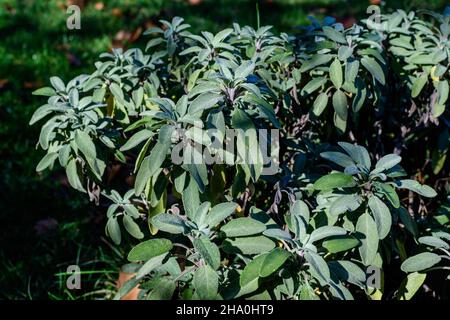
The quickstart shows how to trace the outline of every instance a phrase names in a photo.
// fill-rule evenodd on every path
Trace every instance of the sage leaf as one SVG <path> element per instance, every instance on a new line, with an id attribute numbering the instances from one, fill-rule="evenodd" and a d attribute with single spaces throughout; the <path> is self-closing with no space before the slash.
<path id="1" fill-rule="evenodd" d="M 348 106 L 347 97 L 344 92 L 340 91 L 342 90 L 337 90 L 333 95 L 332 100 L 333 106 L 336 113 L 342 120 L 346 120 L 347 118 L 348 110 Z"/>
<path id="2" fill-rule="evenodd" d="M 380 65 L 377 63 L 375 59 L 366 57 L 361 58 L 361 64 L 372 74 L 373 78 L 377 80 L 380 84 L 385 85 L 385 77 L 384 72 Z"/>
<path id="3" fill-rule="evenodd" d="M 184 222 L 180 217 L 170 214 L 164 213 L 160 213 L 162 214 L 158 214 L 151 219 L 151 224 L 156 228 L 162 231 L 163 231 L 174 234 L 179 234 L 184 232 L 185 230 L 185 226 Z"/>
<path id="4" fill-rule="evenodd" d="M 317 117 L 319 117 L 325 109 L 328 103 L 328 94 L 324 93 L 320 93 L 315 100 L 313 106 L 312 110 L 313 114 Z"/>
<path id="5" fill-rule="evenodd" d="M 322 243 L 322 247 L 326 249 L 328 252 L 333 253 L 343 252 L 347 251 L 356 247 L 360 244 L 359 240 L 351 236 L 338 236 L 336 237 L 331 237 L 327 239 L 325 239 Z"/>
<path id="6" fill-rule="evenodd" d="M 356 226 L 356 231 L 362 234 L 362 236 L 359 240 L 361 241 L 361 246 L 359 247 L 359 251 L 361 258 L 362 262 L 367 266 L 371 266 L 375 259 L 378 249 L 378 245 L 379 239 L 378 235 L 377 226 L 373 219 L 368 213 L 363 213 L 358 219 Z"/>
<path id="7" fill-rule="evenodd" d="M 75 133 L 75 141 L 77 145 L 77 146 L 86 157 L 91 159 L 95 159 L 96 157 L 96 150 L 95 145 L 92 140 L 90 136 L 85 132 L 78 129 Z"/>
<path id="8" fill-rule="evenodd" d="M 113 241 L 117 245 L 121 243 L 121 233 L 119 224 L 116 217 L 110 217 L 108 220 L 106 227 L 107 233 L 108 235 Z"/>
<path id="9" fill-rule="evenodd" d="M 313 243 L 313 242 L 321 240 L 328 237 L 335 236 L 344 235 L 346 234 L 346 230 L 340 227 L 334 226 L 323 226 L 314 230 L 311 234 L 309 240 L 309 242 Z"/>
<path id="10" fill-rule="evenodd" d="M 237 237 L 253 235 L 261 233 L 266 230 L 266 226 L 262 223 L 256 220 L 249 218 L 237 218 L 239 219 L 234 219 L 230 221 L 222 227 L 221 226 L 221 231 L 225 233 L 227 237 Z"/>
<path id="11" fill-rule="evenodd" d="M 138 271 L 136 275 L 136 279 L 140 279 L 147 275 L 148 274 L 156 268 L 162 265 L 163 261 L 166 257 L 168 253 L 165 253 L 158 256 L 153 257 L 147 261 L 142 266 Z"/>
<path id="12" fill-rule="evenodd" d="M 444 241 L 436 237 L 430 236 L 423 236 L 418 239 L 418 242 L 425 245 L 435 248 L 442 248 L 448 250 L 450 246 Z"/>
<path id="13" fill-rule="evenodd" d="M 217 298 L 218 291 L 219 285 L 219 279 L 217 274 L 214 269 L 213 269 L 208 265 L 203 265 L 194 272 L 193 279 L 193 284 L 196 293 L 200 299 L 205 300 L 213 300 Z"/>
<path id="14" fill-rule="evenodd" d="M 279 248 L 275 248 L 275 249 L 268 253 L 265 257 L 264 261 L 261 266 L 259 274 L 260 277 L 266 277 L 270 275 L 280 268 L 290 256 L 290 253 L 284 250 Z"/>
<path id="15" fill-rule="evenodd" d="M 317 277 L 321 283 L 325 284 L 329 282 L 330 280 L 330 271 L 328 266 L 326 262 L 321 256 L 316 253 L 310 251 L 306 251 L 304 255 L 305 259 L 309 263 L 310 267 L 310 271 L 312 272 L 313 276 Z"/>
<path id="16" fill-rule="evenodd" d="M 229 202 L 227 203 L 222 203 L 217 205 L 212 208 L 207 218 L 208 224 L 211 228 L 215 226 L 224 220 L 232 214 L 234 213 L 237 207 L 237 204 L 233 202 Z"/>
<path id="17" fill-rule="evenodd" d="M 125 228 L 130 235 L 137 239 L 142 239 L 144 236 L 136 222 L 130 216 L 126 215 L 124 215 L 123 219 L 123 223 Z"/>
<path id="18" fill-rule="evenodd" d="M 368 205 L 372 213 L 377 227 L 378 235 L 379 239 L 383 239 L 389 234 L 392 223 L 392 219 L 391 214 L 389 209 L 377 196 L 373 195 L 374 196 L 369 197 Z"/>
<path id="19" fill-rule="evenodd" d="M 275 242 L 271 240 L 264 236 L 257 236 L 255 237 L 243 237 L 232 239 L 225 239 L 223 247 L 224 251 L 230 253 L 238 253 L 248 255 L 253 255 L 262 253 L 267 252 L 271 250 L 275 247 Z"/>
<path id="20" fill-rule="evenodd" d="M 397 182 L 397 187 L 400 188 L 408 189 L 417 193 L 425 197 L 432 198 L 436 196 L 437 195 L 436 191 L 432 188 L 426 185 L 422 185 L 417 181 L 415 180 L 405 179 Z"/>
<path id="21" fill-rule="evenodd" d="M 355 162 L 347 155 L 340 152 L 333 152 L 329 151 L 331 152 L 324 152 L 320 153 L 320 156 L 325 159 L 333 162 L 344 168 L 347 167 L 351 166 L 355 166 Z"/>

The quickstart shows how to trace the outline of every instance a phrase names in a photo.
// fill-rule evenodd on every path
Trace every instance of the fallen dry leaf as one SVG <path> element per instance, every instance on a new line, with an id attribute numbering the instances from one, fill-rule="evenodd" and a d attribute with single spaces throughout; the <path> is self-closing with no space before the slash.
<path id="1" fill-rule="evenodd" d="M 119 277 L 117 281 L 117 288 L 120 289 L 126 281 L 130 280 L 135 274 L 130 274 L 126 273 L 121 270 L 119 274 Z M 127 294 L 122 297 L 121 300 L 137 300 L 140 289 L 136 286 Z"/>

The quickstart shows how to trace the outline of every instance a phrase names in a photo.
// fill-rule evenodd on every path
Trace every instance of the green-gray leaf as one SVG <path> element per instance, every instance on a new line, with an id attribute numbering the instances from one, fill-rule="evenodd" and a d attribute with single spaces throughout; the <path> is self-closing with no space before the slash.
<path id="1" fill-rule="evenodd" d="M 284 250 L 279 248 L 275 248 L 275 249 L 268 253 L 265 258 L 264 261 L 261 266 L 260 271 L 259 273 L 260 277 L 266 277 L 270 275 L 280 268 L 290 256 L 290 253 Z"/>
<path id="2" fill-rule="evenodd" d="M 278 228 L 273 228 L 269 229 L 266 229 L 263 233 L 265 236 L 279 240 L 287 241 L 291 241 L 292 239 L 292 238 L 289 232 L 282 230 Z"/>
<path id="3" fill-rule="evenodd" d="M 322 243 L 322 247 L 324 247 L 328 252 L 332 253 L 336 253 L 340 252 L 347 251 L 359 245 L 360 241 L 355 238 L 351 236 L 337 236 L 339 237 L 335 237 L 328 239 L 324 240 Z"/>
<path id="4" fill-rule="evenodd" d="M 338 145 L 345 150 L 345 151 L 356 163 L 361 165 L 362 166 L 368 171 L 370 170 L 371 166 L 371 162 L 369 154 L 365 148 L 361 146 L 357 145 L 353 145 L 349 143 L 345 142 L 338 142 Z"/>
<path id="5" fill-rule="evenodd" d="M 349 195 L 343 195 L 334 200 L 330 207 L 329 211 L 332 216 L 337 216 L 346 212 L 352 212 L 359 208 L 362 202 L 362 199 L 360 195 L 356 194 L 353 194 Z"/>
<path id="6" fill-rule="evenodd" d="M 405 179 L 397 182 L 397 187 L 399 188 L 403 188 L 408 189 L 417 193 L 425 197 L 432 198 L 436 196 L 437 195 L 436 191 L 432 188 L 426 185 L 421 185 L 418 181 L 409 179 Z"/>
<path id="7" fill-rule="evenodd" d="M 49 87 L 42 87 L 44 88 L 40 88 L 32 92 L 33 95 L 46 96 L 52 96 L 56 95 L 56 91 L 53 88 Z"/>
<path id="8" fill-rule="evenodd" d="M 342 66 L 339 60 L 337 59 L 336 58 L 330 66 L 329 70 L 330 78 L 332 82 L 336 89 L 340 89 L 343 83 L 343 75 Z"/>
<path id="9" fill-rule="evenodd" d="M 194 179 L 189 179 L 189 183 L 185 190 L 183 191 L 182 198 L 183 206 L 185 210 L 187 217 L 188 217 L 192 220 L 194 217 L 196 210 L 200 204 L 199 193 L 196 183 Z"/>
<path id="10" fill-rule="evenodd" d="M 302 88 L 301 93 L 303 95 L 308 95 L 312 93 L 318 89 L 327 82 L 327 78 L 321 77 L 316 77 L 311 80 Z"/>
<path id="11" fill-rule="evenodd" d="M 340 260 L 334 261 L 329 262 L 329 266 L 332 273 L 334 274 L 340 279 L 356 285 L 362 288 L 366 287 L 365 286 L 366 280 L 366 274 L 359 266 L 352 262 L 344 260 Z"/>
<path id="12" fill-rule="evenodd" d="M 195 248 L 200 254 L 207 264 L 208 264 L 215 270 L 219 268 L 221 259 L 220 258 L 220 252 L 217 246 L 213 243 L 206 237 L 202 237 L 194 240 L 193 243 Z"/>
<path id="13" fill-rule="evenodd" d="M 306 251 L 304 256 L 306 260 L 310 265 L 310 271 L 312 272 L 313 276 L 317 277 L 321 282 L 323 284 L 327 284 L 330 280 L 330 271 L 328 266 L 326 262 L 321 256 L 316 253 L 310 251 Z"/>
<path id="14" fill-rule="evenodd" d="M 317 54 L 313 56 L 308 60 L 303 63 L 300 69 L 300 73 L 301 71 L 302 73 L 315 68 L 317 66 L 325 64 L 330 61 L 333 57 L 333 55 L 327 54 Z"/>
<path id="15" fill-rule="evenodd" d="M 352 176 L 350 175 L 344 174 L 346 173 L 334 172 L 336 173 L 331 173 L 318 179 L 314 184 L 314 189 L 323 191 L 324 190 L 329 190 L 337 188 L 352 187 L 356 185 L 356 184 Z"/>
<path id="16" fill-rule="evenodd" d="M 328 26 L 324 26 L 323 29 L 324 34 L 330 39 L 341 44 L 347 44 L 347 42 L 343 34 L 338 31 L 332 27 Z"/>
<path id="17" fill-rule="evenodd" d="M 157 283 L 157 287 L 156 287 L 148 294 L 147 299 L 148 300 L 171 300 L 173 296 L 173 294 L 176 288 L 176 282 L 169 278 L 161 278 Z"/>
<path id="18" fill-rule="evenodd" d="M 414 98 L 416 98 L 420 93 L 424 87 L 427 82 L 428 78 L 428 73 L 424 73 L 417 78 L 416 78 L 413 84 L 411 91 L 411 96 Z"/>
<path id="19" fill-rule="evenodd" d="M 410 300 L 416 293 L 420 288 L 424 282 L 426 278 L 427 274 L 423 273 L 413 272 L 415 273 L 408 274 L 407 278 L 403 281 L 399 289 L 400 300 Z"/>
<path id="20" fill-rule="evenodd" d="M 380 65 L 377 63 L 375 59 L 366 57 L 361 58 L 361 64 L 371 73 L 374 78 L 375 79 L 383 85 L 385 85 L 385 77 L 384 72 Z"/>
<path id="21" fill-rule="evenodd" d="M 212 93 L 205 93 L 200 95 L 191 102 L 187 112 L 192 115 L 193 115 L 197 113 L 201 113 L 203 111 L 212 107 L 222 100 L 222 96 L 220 94 Z"/>
<path id="22" fill-rule="evenodd" d="M 376 174 L 392 168 L 401 162 L 402 158 L 400 156 L 393 154 L 389 154 L 385 156 L 381 158 L 380 158 L 376 164 L 375 169 L 370 173 L 372 174 Z"/>
<path id="23" fill-rule="evenodd" d="M 340 227 L 334 226 L 323 226 L 314 230 L 311 234 L 309 240 L 310 243 L 321 240 L 328 237 L 335 236 L 344 235 L 346 234 L 346 230 Z"/>
<path id="24" fill-rule="evenodd" d="M 444 241 L 439 238 L 431 236 L 423 236 L 418 239 L 418 242 L 422 244 L 436 248 L 438 248 L 449 249 L 449 245 Z"/>
<path id="25" fill-rule="evenodd" d="M 203 265 L 194 272 L 193 279 L 193 284 L 196 293 L 199 298 L 203 300 L 213 300 L 217 298 L 218 289 L 219 285 L 219 281 L 218 276 L 214 269 L 213 269 L 208 265 Z"/>
<path id="26" fill-rule="evenodd" d="M 112 217 L 108 219 L 108 221 L 106 227 L 108 235 L 113 241 L 114 243 L 118 245 L 121 241 L 121 233 L 119 224 L 116 217 Z"/>
<path id="27" fill-rule="evenodd" d="M 390 184 L 377 182 L 374 182 L 374 185 L 378 191 L 384 195 L 389 201 L 394 208 L 399 208 L 400 204 L 400 201 L 394 187 Z"/>
<path id="28" fill-rule="evenodd" d="M 205 228 L 207 225 L 207 220 L 206 222 L 207 215 L 209 211 L 211 203 L 207 201 L 207 202 L 202 203 L 197 209 L 193 218 L 193 220 L 197 225 L 200 228 Z"/>
<path id="29" fill-rule="evenodd" d="M 263 264 L 268 253 L 264 253 L 250 261 L 245 267 L 240 277 L 240 286 L 241 288 L 239 292 L 238 296 L 244 295 L 252 292 L 258 289 L 258 284 L 260 273 L 261 268 Z"/>
<path id="30" fill-rule="evenodd" d="M 120 149 L 120 151 L 126 151 L 131 149 L 135 147 L 141 143 L 147 140 L 154 135 L 152 131 L 145 129 L 138 132 L 131 137 L 130 138 Z"/>
<path id="31" fill-rule="evenodd" d="M 323 152 L 319 154 L 323 158 L 333 162 L 344 168 L 350 166 L 355 166 L 355 162 L 347 155 L 340 152 L 333 152 L 329 151 L 331 152 Z"/>
<path id="32" fill-rule="evenodd" d="M 225 225 L 220 230 L 225 233 L 227 237 L 237 237 L 253 235 L 261 233 L 266 230 L 266 226 L 262 223 L 256 220 L 249 218 L 237 218 L 239 219 L 234 219 L 230 221 Z"/>
<path id="33" fill-rule="evenodd" d="M 401 270 L 408 273 L 413 272 L 425 270 L 432 267 L 437 264 L 441 261 L 441 257 L 434 253 L 428 252 L 424 252 L 411 257 L 410 257 L 403 262 L 401 266 Z"/>
<path id="34" fill-rule="evenodd" d="M 136 177 L 135 186 L 135 194 L 137 195 L 141 194 L 144 189 L 146 184 L 151 177 L 156 173 L 158 169 L 160 169 L 166 157 L 167 152 L 170 147 L 170 145 L 157 142 L 153 148 L 149 156 L 148 156 L 142 161 L 141 166 Z"/>
<path id="35" fill-rule="evenodd" d="M 207 218 L 208 223 L 209 227 L 214 227 L 232 214 L 233 214 L 237 207 L 237 204 L 233 202 L 229 202 L 227 203 L 221 203 L 213 207 L 210 212 Z"/>
<path id="36" fill-rule="evenodd" d="M 61 92 L 65 91 L 65 87 L 64 83 L 59 77 L 55 76 L 54 76 L 50 78 L 50 81 L 52 85 L 56 90 Z"/>
<path id="37" fill-rule="evenodd" d="M 343 91 L 339 90 L 337 90 L 333 95 L 332 99 L 332 103 L 335 111 L 338 116 L 343 120 L 347 119 L 348 108 L 347 97 Z"/>
<path id="38" fill-rule="evenodd" d="M 77 163 L 76 159 L 71 159 L 68 163 L 66 169 L 66 173 L 69 183 L 74 189 L 85 192 L 85 190 L 78 174 Z"/>
<path id="39" fill-rule="evenodd" d="M 117 101 L 121 104 L 125 104 L 123 92 L 119 85 L 115 83 L 112 83 L 109 87 L 111 92 L 114 96 Z"/>
<path id="40" fill-rule="evenodd" d="M 380 200 L 377 196 L 374 195 L 369 198 L 368 204 L 370 208 L 376 223 L 379 239 L 383 239 L 389 234 L 392 222 L 391 214 L 389 209 L 384 202 Z"/>
<path id="41" fill-rule="evenodd" d="M 158 267 L 161 266 L 163 261 L 167 255 L 167 253 L 165 253 L 158 256 L 156 256 L 148 260 L 138 271 L 136 275 L 136 279 L 140 279 Z"/>
<path id="42" fill-rule="evenodd" d="M 145 236 L 144 235 L 141 231 L 138 225 L 130 216 L 126 215 L 124 215 L 123 218 L 123 223 L 125 228 L 130 235 L 137 239 L 141 239 Z"/>
<path id="43" fill-rule="evenodd" d="M 320 93 L 316 98 L 313 105 L 312 111 L 315 116 L 320 116 L 326 107 L 328 103 L 328 94 L 326 93 Z"/>
<path id="44" fill-rule="evenodd" d="M 151 220 L 152 225 L 156 228 L 162 231 L 168 232 L 174 234 L 178 234 L 183 233 L 185 229 L 185 225 L 183 220 L 177 216 L 170 214 L 165 213 L 161 213 L 153 217 Z"/>
<path id="45" fill-rule="evenodd" d="M 367 266 L 371 265 L 375 259 L 378 249 L 378 245 L 379 239 L 378 237 L 377 226 L 371 216 L 366 212 L 359 217 L 356 226 L 356 231 L 361 233 L 363 235 L 360 240 L 362 245 L 359 248 L 359 252 L 363 263 Z"/>
<path id="46" fill-rule="evenodd" d="M 56 159 L 57 157 L 58 159 L 58 153 L 54 152 L 50 152 L 52 153 L 47 153 L 41 160 L 38 164 L 35 171 L 40 172 L 44 170 L 48 167 L 53 164 Z"/>

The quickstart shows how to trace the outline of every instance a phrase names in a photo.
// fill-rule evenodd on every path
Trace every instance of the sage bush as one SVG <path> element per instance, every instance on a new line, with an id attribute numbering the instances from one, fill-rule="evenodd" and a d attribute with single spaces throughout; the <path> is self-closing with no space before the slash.
<path id="1" fill-rule="evenodd" d="M 36 110 L 29 124 L 44 120 L 38 145 L 47 152 L 37 166 L 39 172 L 58 164 L 65 168 L 70 185 L 95 201 L 109 204 L 105 232 L 115 244 L 129 248 L 127 270 L 136 274 L 117 293 L 117 300 L 138 285 L 141 299 L 411 299 L 430 278 L 435 294 L 444 298 L 449 279 L 449 228 L 448 181 L 449 111 L 450 9 L 441 14 L 426 12 L 399 12 L 379 16 L 378 22 L 367 20 L 346 29 L 332 18 L 313 22 L 295 34 L 273 34 L 269 26 L 254 28 L 237 24 L 216 34 L 207 31 L 193 35 L 183 19 L 177 17 L 145 32 L 150 38 L 145 50 L 133 49 L 101 54 L 92 74 L 79 76 L 66 83 L 58 77 L 50 78 L 51 86 L 38 89 L 34 94 L 48 97 L 47 103 Z M 171 154 L 182 143 L 184 161 L 204 150 L 213 157 L 220 155 L 209 133 L 212 129 L 221 145 L 228 143 L 225 136 L 228 129 L 237 129 L 237 150 L 247 151 L 257 162 L 174 162 Z M 256 130 L 278 132 L 276 172 L 266 175 Z M 372 271 L 379 278 L 374 282 L 369 280 Z"/>

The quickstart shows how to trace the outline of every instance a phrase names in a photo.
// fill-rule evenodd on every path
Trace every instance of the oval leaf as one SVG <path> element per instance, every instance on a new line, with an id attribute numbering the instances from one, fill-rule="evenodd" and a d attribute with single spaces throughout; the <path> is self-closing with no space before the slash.
<path id="1" fill-rule="evenodd" d="M 441 261 L 441 257 L 434 253 L 428 252 L 424 252 L 408 258 L 403 262 L 401 266 L 401 270 L 408 273 L 413 272 L 425 270 L 432 267 L 437 264 Z"/>
<path id="2" fill-rule="evenodd" d="M 172 248 L 172 242 L 167 239 L 152 239 L 143 242 L 139 244 L 132 248 L 128 255 L 127 259 L 130 261 L 146 261 L 154 257 L 158 256 L 171 250 Z"/>

